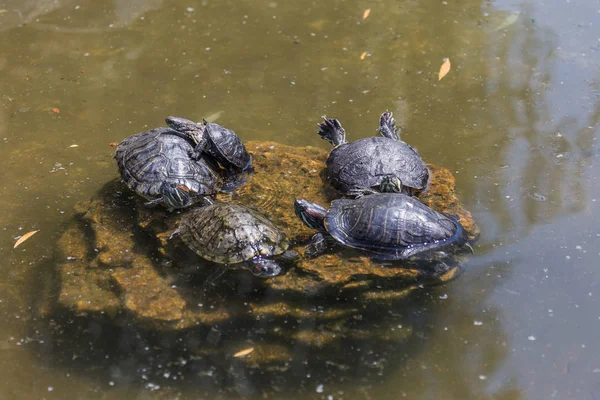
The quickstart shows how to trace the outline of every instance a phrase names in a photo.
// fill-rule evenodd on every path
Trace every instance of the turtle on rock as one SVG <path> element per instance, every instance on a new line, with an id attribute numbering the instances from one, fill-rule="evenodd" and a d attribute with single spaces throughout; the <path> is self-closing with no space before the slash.
<path id="1" fill-rule="evenodd" d="M 466 232 L 456 216 L 438 212 L 428 207 L 416 198 L 400 193 L 378 193 L 356 199 L 339 199 L 333 201 L 329 210 L 317 204 L 301 199 L 295 201 L 295 213 L 307 226 L 319 231 L 313 238 L 306 251 L 306 256 L 313 257 L 321 253 L 331 244 L 337 243 L 360 250 L 372 259 L 383 260 L 400 260 L 419 255 L 426 258 L 434 252 L 465 246 L 469 248 Z M 394 187 L 394 183 L 387 178 L 384 184 Z"/>
<path id="2" fill-rule="evenodd" d="M 234 177 L 250 168 L 252 159 L 239 137 L 231 130 L 217 124 L 208 122 L 204 119 L 203 123 L 199 123 L 180 117 L 170 116 L 166 118 L 166 122 L 169 127 L 185 135 L 193 136 L 198 141 L 195 149 L 198 154 L 204 153 L 209 157 L 213 159 L 227 171 L 229 177 Z"/>
<path id="3" fill-rule="evenodd" d="M 213 162 L 195 151 L 197 139 L 186 133 L 182 133 L 163 127 L 129 136 L 118 144 L 115 155 L 121 177 L 129 189 L 148 200 L 147 205 L 161 204 L 169 210 L 188 207 L 217 193 L 223 185 L 223 181 L 218 172 L 218 166 Z"/>
<path id="4" fill-rule="evenodd" d="M 378 130 L 382 137 L 371 137 L 360 139 L 351 143 L 346 142 L 345 131 L 337 119 L 328 119 L 324 116 L 324 121 L 319 124 L 320 130 L 317 134 L 335 146 L 327 160 L 328 179 L 333 186 L 343 194 L 359 197 L 366 194 L 376 193 L 386 186 L 381 186 L 382 180 L 389 177 L 395 178 L 401 182 L 401 192 L 410 195 L 416 195 L 427 188 L 429 180 L 429 169 L 414 148 L 400 140 L 399 133 L 395 126 L 395 121 L 391 113 L 386 111 L 381 116 Z"/>
<path id="5" fill-rule="evenodd" d="M 248 269 L 257 276 L 267 278 L 279 275 L 282 270 L 280 263 L 293 261 L 297 257 L 297 253 L 288 249 L 289 243 L 284 233 L 279 230 L 269 219 L 253 209 L 232 203 L 215 203 L 191 211 L 183 215 L 176 231 L 171 236 L 179 236 L 189 248 L 203 258 L 216 263 L 229 265 L 238 264 Z"/>

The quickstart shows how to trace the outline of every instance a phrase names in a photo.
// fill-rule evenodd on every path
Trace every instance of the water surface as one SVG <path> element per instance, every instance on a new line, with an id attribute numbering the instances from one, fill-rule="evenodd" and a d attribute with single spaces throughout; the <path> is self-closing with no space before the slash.
<path id="1" fill-rule="evenodd" d="M 178 398 L 308 398 L 361 399 L 411 398 L 594 399 L 600 397 L 600 313 L 598 309 L 600 237 L 598 226 L 598 120 L 600 116 L 600 2 L 414 1 L 330 1 L 295 3 L 272 1 L 206 1 L 116 0 L 112 1 L 0 1 L 0 153 L 2 160 L 0 243 L 3 270 L 0 286 L 1 398 L 145 399 Z M 194 375 L 178 381 L 164 374 L 166 367 L 158 361 L 150 370 L 133 353 L 103 353 L 81 343 L 87 333 L 68 328 L 70 321 L 57 319 L 55 327 L 36 320 L 37 295 L 51 277 L 56 241 L 73 214 L 73 204 L 89 198 L 117 174 L 110 142 L 117 142 L 128 135 L 161 125 L 165 116 L 173 114 L 195 119 L 211 117 L 235 130 L 245 140 L 273 140 L 284 144 L 329 147 L 314 132 L 321 115 L 340 118 L 352 140 L 374 134 L 380 112 L 392 110 L 403 129 L 402 138 L 417 148 L 425 160 L 454 171 L 460 196 L 479 222 L 482 236 L 462 278 L 440 287 L 425 289 L 407 309 L 397 310 L 389 317 L 412 321 L 415 340 L 397 347 L 348 372 L 341 368 L 307 369 L 297 383 L 280 387 L 267 376 L 261 385 L 194 384 Z M 37 228 L 41 231 L 18 249 L 11 249 L 16 237 Z M 444 58 L 452 60 L 451 72 L 439 82 L 437 73 Z M 156 360 L 170 360 L 156 348 Z M 87 331 L 104 329 L 90 322 Z M 364 9 L 372 9 L 368 19 L 362 20 Z"/>

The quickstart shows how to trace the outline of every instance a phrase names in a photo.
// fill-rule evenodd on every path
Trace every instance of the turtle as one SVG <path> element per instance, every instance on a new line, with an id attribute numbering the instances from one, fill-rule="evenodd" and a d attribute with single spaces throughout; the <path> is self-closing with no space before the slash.
<path id="1" fill-rule="evenodd" d="M 296 251 L 288 250 L 289 244 L 285 234 L 274 225 L 269 219 L 253 209 L 238 204 L 214 202 L 215 203 L 192 210 L 182 217 L 176 230 L 170 237 L 178 236 L 190 249 L 203 258 L 218 264 L 232 265 L 237 264 L 250 270 L 254 275 L 265 278 L 273 277 L 279 275 L 282 269 L 278 261 L 290 261 L 297 257 Z"/>
<path id="2" fill-rule="evenodd" d="M 174 130 L 193 137 L 197 140 L 196 151 L 199 153 L 203 152 L 211 157 L 230 173 L 234 175 L 240 171 L 244 171 L 250 168 L 252 159 L 239 137 L 231 130 L 217 124 L 208 122 L 204 119 L 203 123 L 199 123 L 180 117 L 168 116 L 166 120 L 167 125 Z"/>
<path id="3" fill-rule="evenodd" d="M 199 201 L 206 200 L 220 190 L 223 184 L 223 180 L 219 174 L 217 164 L 195 152 L 195 139 L 166 127 L 161 127 L 127 137 L 117 145 L 115 156 L 120 174 L 126 185 L 133 191 L 148 200 L 147 205 L 154 205 L 159 204 L 165 207 L 170 211 L 181 208 L 186 208 Z"/>
<path id="4" fill-rule="evenodd" d="M 425 258 L 433 252 L 445 250 L 455 247 L 468 246 L 466 233 L 457 216 L 441 213 L 430 208 L 414 197 L 401 193 L 377 193 L 355 199 L 344 198 L 333 201 L 329 210 L 315 203 L 302 199 L 295 200 L 295 214 L 309 227 L 320 231 L 312 239 L 304 256 L 313 257 L 320 254 L 331 244 L 337 243 L 359 250 L 374 260 L 401 260 L 418 256 Z"/>
<path id="5" fill-rule="evenodd" d="M 320 128 L 318 133 L 322 139 L 329 141 L 334 147 L 326 162 L 329 182 L 342 194 L 358 197 L 367 194 L 376 193 L 381 187 L 382 180 L 387 177 L 394 177 L 400 180 L 402 192 L 408 195 L 417 195 L 428 188 L 430 171 L 415 149 L 406 143 L 400 140 L 399 131 L 395 126 L 395 121 L 391 112 L 386 111 L 381 116 L 378 130 L 381 136 L 363 138 L 351 143 L 346 142 L 345 131 L 337 119 L 329 119 L 324 116 L 324 121 L 318 124 Z"/>

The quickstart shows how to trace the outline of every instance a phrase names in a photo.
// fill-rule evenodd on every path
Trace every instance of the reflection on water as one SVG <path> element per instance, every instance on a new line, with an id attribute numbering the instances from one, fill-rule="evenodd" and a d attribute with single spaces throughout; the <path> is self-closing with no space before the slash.
<path id="1" fill-rule="evenodd" d="M 564 394 L 571 398 L 599 397 L 598 387 L 586 382 L 573 386 L 569 372 L 557 373 L 551 368 L 568 360 L 592 380 L 596 366 L 589 357 L 597 347 L 593 329 L 579 329 L 574 340 L 568 327 L 585 326 L 597 317 L 584 302 L 596 297 L 589 283 L 597 278 L 591 255 L 597 255 L 595 213 L 596 138 L 600 113 L 596 13 L 591 4 L 538 3 L 499 12 L 503 2 L 390 2 L 368 4 L 352 1 L 295 4 L 272 1 L 117 1 L 109 2 L 6 1 L 0 5 L 0 72 L 0 152 L 3 160 L 0 247 L 4 267 L 0 287 L 2 356 L 0 393 L 16 398 L 228 398 L 236 396 L 290 398 L 440 398 L 535 398 Z M 66 312 L 47 321 L 32 313 L 60 291 L 46 283 L 55 282 L 56 244 L 72 217 L 74 204 L 90 197 L 117 175 L 109 143 L 148 128 L 163 125 L 162 118 L 174 114 L 194 119 L 214 115 L 246 140 L 271 140 L 286 144 L 329 147 L 315 135 L 321 115 L 342 119 L 350 140 L 374 134 L 380 112 L 394 111 L 406 141 L 415 146 L 426 160 L 453 170 L 462 199 L 475 214 L 482 230 L 481 244 L 462 278 L 437 288 L 422 288 L 398 304 L 374 301 L 361 320 L 349 325 L 372 334 L 399 325 L 410 328 L 410 337 L 384 342 L 345 342 L 339 349 L 339 358 L 321 359 L 300 349 L 292 355 L 288 371 L 248 370 L 229 360 L 186 359 L 188 344 L 215 338 L 154 333 L 128 323 L 124 315 L 104 320 Z M 543 321 L 532 317 L 533 310 L 552 315 L 564 310 L 562 322 L 544 335 Z M 440 82 L 435 76 L 444 57 L 452 60 L 452 71 Z M 36 228 L 41 232 L 13 251 L 15 237 Z M 232 327 L 237 335 L 256 335 L 256 325 Z M 380 316 L 382 326 L 369 326 L 369 312 Z M 567 353 L 537 349 L 562 347 L 576 350 Z M 309 319 L 302 322 L 316 330 L 320 325 Z M 369 18 L 362 20 L 364 9 L 372 8 Z M 569 392 L 547 389 L 563 385 Z"/>

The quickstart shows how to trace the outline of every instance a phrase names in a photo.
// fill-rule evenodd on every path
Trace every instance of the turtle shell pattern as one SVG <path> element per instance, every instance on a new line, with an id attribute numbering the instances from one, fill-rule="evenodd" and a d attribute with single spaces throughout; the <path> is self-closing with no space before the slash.
<path id="1" fill-rule="evenodd" d="M 341 145 L 332 150 L 327 160 L 328 178 L 334 187 L 342 193 L 346 193 L 351 189 L 357 187 L 368 188 L 379 185 L 384 176 L 394 175 L 401 179 L 402 185 L 420 191 L 427 187 L 429 176 L 429 170 L 417 151 L 403 141 L 395 140 L 385 137 L 370 137 L 361 139 L 351 143 Z"/>
<path id="2" fill-rule="evenodd" d="M 214 149 L 211 149 L 217 159 L 222 157 L 227 163 L 231 164 L 240 169 L 246 169 L 249 165 L 251 161 L 251 157 L 240 138 L 232 131 L 217 124 L 207 123 L 206 133 Z"/>
<path id="3" fill-rule="evenodd" d="M 191 143 L 176 134 L 170 128 L 158 128 L 145 132 L 136 134 L 128 137 L 118 144 L 115 156 L 122 178 L 129 188 L 147 199 L 151 200 L 162 196 L 160 189 L 162 183 L 166 182 L 185 186 L 191 191 L 200 194 L 214 194 L 222 187 L 222 180 L 215 170 L 215 166 L 203 158 L 196 160 L 190 158 L 193 148 Z"/>
<path id="4" fill-rule="evenodd" d="M 272 222 L 258 212 L 243 206 L 227 203 L 216 203 L 193 210 L 182 218 L 178 228 L 179 236 L 188 247 L 202 257 L 210 261 L 223 264 L 234 264 L 249 260 L 256 257 L 267 257 L 280 254 L 286 251 L 289 245 L 284 233 L 279 230 Z"/>
<path id="5" fill-rule="evenodd" d="M 450 217 L 431 209 L 415 198 L 402 194 L 392 193 L 384 193 L 365 196 L 355 200 L 349 199 L 334 200 L 328 213 L 325 218 L 325 226 L 328 232 L 338 241 L 348 246 L 378 254 L 384 259 L 401 259 L 431 249 L 454 243 L 461 245 L 465 243 L 464 229 L 460 223 Z"/>

